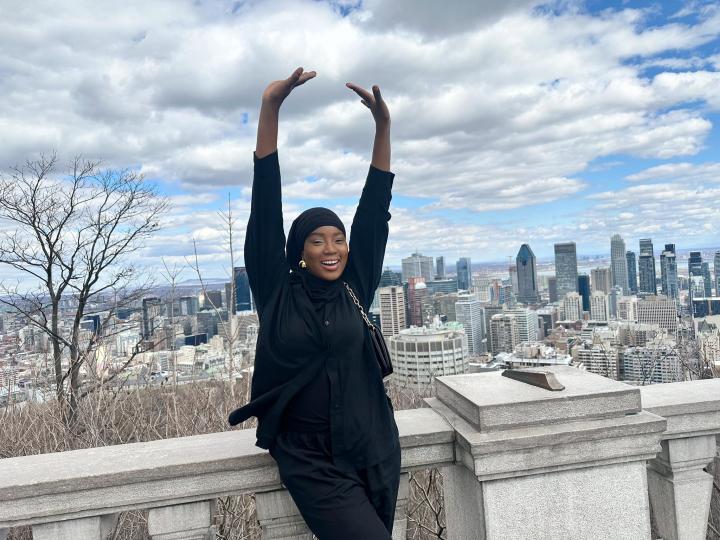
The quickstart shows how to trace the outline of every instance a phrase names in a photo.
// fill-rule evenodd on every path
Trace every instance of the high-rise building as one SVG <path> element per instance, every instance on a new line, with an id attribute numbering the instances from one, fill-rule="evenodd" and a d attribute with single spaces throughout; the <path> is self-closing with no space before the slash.
<path id="1" fill-rule="evenodd" d="M 657 293 L 655 260 L 652 239 L 640 239 L 639 274 L 639 292 L 653 295 Z"/>
<path id="2" fill-rule="evenodd" d="M 405 309 L 405 298 L 403 288 L 400 286 L 379 287 L 380 318 L 381 322 L 381 331 L 383 336 L 387 338 L 398 333 L 402 330 L 406 328 Z"/>
<path id="3" fill-rule="evenodd" d="M 619 361 L 620 355 L 618 349 L 610 343 L 602 342 L 596 343 L 584 343 L 577 349 L 578 361 L 584 364 L 588 372 L 595 373 L 618 381 L 619 371 Z"/>
<path id="4" fill-rule="evenodd" d="M 644 347 L 629 347 L 623 352 L 624 380 L 635 381 L 644 385 L 655 383 L 669 383 L 683 380 L 682 367 L 674 341 L 658 338 Z"/>
<path id="5" fill-rule="evenodd" d="M 471 259 L 468 257 L 461 257 L 456 264 L 456 271 L 459 290 L 470 290 L 472 282 Z"/>
<path id="6" fill-rule="evenodd" d="M 402 259 L 402 281 L 407 282 L 410 277 L 423 277 L 425 282 L 433 280 L 435 273 L 433 267 L 433 257 L 424 256 L 419 253 L 414 253 L 409 257 Z"/>
<path id="7" fill-rule="evenodd" d="M 634 296 L 626 296 L 617 300 L 617 319 L 624 321 L 633 322 L 637 322 L 637 306 L 638 298 Z"/>
<path id="8" fill-rule="evenodd" d="M 453 279 L 437 279 L 437 280 L 426 282 L 429 296 L 440 293 L 444 294 L 456 292 L 458 291 L 457 281 Z"/>
<path id="9" fill-rule="evenodd" d="M 394 369 L 393 379 L 402 386 L 409 386 L 421 391 L 431 390 L 435 376 L 461 374 L 467 372 L 469 363 L 467 337 L 458 323 L 447 323 L 443 325 L 406 329 L 386 340 Z"/>
<path id="10" fill-rule="evenodd" d="M 155 297 L 150 297 L 142 299 L 142 321 L 143 327 L 142 336 L 143 340 L 150 340 L 154 331 L 159 325 L 157 318 L 159 317 L 161 309 L 161 302 L 159 298 Z"/>
<path id="11" fill-rule="evenodd" d="M 708 262 L 703 262 L 701 267 L 702 271 L 702 275 L 704 280 L 705 297 L 708 298 L 712 297 L 712 280 Z"/>
<path id="12" fill-rule="evenodd" d="M 674 244 L 666 244 L 665 248 L 660 257 L 661 275 L 661 281 L 662 293 L 669 298 L 678 299 L 679 293 L 677 267 L 677 262 Z"/>
<path id="13" fill-rule="evenodd" d="M 609 308 L 607 296 L 606 294 L 600 291 L 594 291 L 590 299 L 590 318 L 595 321 L 609 321 Z"/>
<path id="14" fill-rule="evenodd" d="M 501 313 L 492 316 L 490 320 L 490 327 L 491 339 L 493 346 L 493 353 L 506 352 L 511 353 L 520 342 L 520 336 L 516 316 L 506 313 Z"/>
<path id="15" fill-rule="evenodd" d="M 549 302 L 551 303 L 558 302 L 559 299 L 557 285 L 557 278 L 554 276 L 549 276 L 548 279 L 548 288 Z"/>
<path id="16" fill-rule="evenodd" d="M 245 267 L 236 267 L 233 269 L 235 285 L 235 312 L 246 311 L 252 310 L 252 305 L 251 294 L 248 275 Z"/>
<path id="17" fill-rule="evenodd" d="M 555 273 L 557 280 L 557 295 L 562 298 L 568 293 L 573 292 L 577 292 L 578 280 L 576 245 L 574 241 L 573 242 L 559 243 L 554 245 L 555 259 Z"/>
<path id="18" fill-rule="evenodd" d="M 223 291 L 217 290 L 211 290 L 209 291 L 205 291 L 201 294 L 202 300 L 202 304 L 203 308 L 208 309 L 218 309 L 223 307 Z"/>
<path id="19" fill-rule="evenodd" d="M 482 305 L 474 295 L 459 295 L 458 300 L 455 304 L 456 317 L 456 321 L 462 324 L 467 337 L 468 347 L 469 356 L 478 356 L 485 352 L 484 339 L 484 313 Z"/>
<path id="20" fill-rule="evenodd" d="M 538 337 L 539 322 L 537 312 L 533 310 L 524 308 L 506 309 L 503 313 L 513 315 L 516 320 L 518 331 L 518 335 L 521 342 L 533 342 L 537 341 Z"/>
<path id="21" fill-rule="evenodd" d="M 688 266 L 688 276 L 702 276 L 702 259 L 701 252 L 697 251 L 691 251 L 689 255 Z"/>
<path id="22" fill-rule="evenodd" d="M 608 296 L 608 303 L 610 315 L 611 319 L 616 319 L 618 315 L 618 305 L 620 300 L 623 296 L 623 288 L 618 285 L 612 287 Z"/>
<path id="23" fill-rule="evenodd" d="M 624 295 L 629 294 L 629 285 L 626 252 L 625 242 L 619 234 L 614 234 L 611 239 L 611 265 L 612 285 L 621 287 Z"/>
<path id="24" fill-rule="evenodd" d="M 385 268 L 382 272 L 378 287 L 401 286 L 402 284 L 402 274 L 398 272 L 393 271 L 389 268 Z"/>
<path id="25" fill-rule="evenodd" d="M 671 333 L 677 332 L 677 324 L 678 315 L 675 301 L 664 296 L 652 296 L 639 300 L 637 304 L 637 319 L 640 324 L 655 324 Z"/>
<path id="26" fill-rule="evenodd" d="M 715 285 L 716 296 L 720 297 L 720 251 L 716 251 L 714 258 Z"/>
<path id="27" fill-rule="evenodd" d="M 491 320 L 494 315 L 501 314 L 503 313 L 503 307 L 496 305 L 484 305 L 485 321 L 485 327 L 487 339 L 487 343 L 486 343 L 488 351 L 494 354 L 495 353 L 500 352 L 495 349 L 495 345 L 492 340 L 492 336 L 490 331 L 491 327 Z"/>
<path id="28" fill-rule="evenodd" d="M 582 303 L 583 311 L 590 311 L 590 293 L 591 295 L 590 277 L 586 274 L 580 274 L 578 277 L 578 290 L 580 295 L 582 299 Z"/>
<path id="29" fill-rule="evenodd" d="M 578 293 L 574 292 L 571 292 L 566 294 L 563 300 L 564 320 L 569 321 L 573 321 L 582 320 L 582 299 Z"/>
<path id="30" fill-rule="evenodd" d="M 423 303 L 427 297 L 427 286 L 423 277 L 408 277 L 407 299 L 409 318 L 409 324 L 416 326 L 423 326 Z"/>
<path id="31" fill-rule="evenodd" d="M 536 257 L 528 244 L 522 244 L 516 258 L 516 266 L 517 284 L 516 295 L 519 302 L 527 304 L 532 303 L 537 303 L 539 300 L 539 291 L 537 278 L 536 261 Z"/>
<path id="32" fill-rule="evenodd" d="M 228 307 L 233 315 L 236 314 L 236 304 L 233 297 L 234 292 L 233 282 L 228 282 L 230 283 L 225 283 L 224 300 L 223 298 L 224 305 Z"/>
<path id="33" fill-rule="evenodd" d="M 184 296 L 179 298 L 180 304 L 180 310 L 179 315 L 188 316 L 194 315 L 198 312 L 199 308 L 199 300 L 197 296 Z"/>
<path id="34" fill-rule="evenodd" d="M 636 294 L 638 290 L 637 269 L 636 254 L 632 251 L 626 251 L 626 257 L 628 272 L 628 285 L 630 293 Z"/>
<path id="35" fill-rule="evenodd" d="M 437 256 L 436 259 L 436 279 L 440 280 L 444 280 L 446 277 L 445 265 L 444 256 Z"/>
<path id="36" fill-rule="evenodd" d="M 596 268 L 591 271 L 591 279 L 592 291 L 600 291 L 609 294 L 612 287 L 611 273 L 609 268 Z"/>

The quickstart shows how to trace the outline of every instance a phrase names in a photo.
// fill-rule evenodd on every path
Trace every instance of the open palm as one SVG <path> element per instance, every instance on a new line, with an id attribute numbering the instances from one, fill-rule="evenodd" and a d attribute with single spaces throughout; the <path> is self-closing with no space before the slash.
<path id="1" fill-rule="evenodd" d="M 304 72 L 302 67 L 298 67 L 287 79 L 277 80 L 270 83 L 263 92 L 262 99 L 264 101 L 279 106 L 292 91 L 296 87 L 303 84 L 308 80 L 316 76 L 316 71 Z"/>
<path id="2" fill-rule="evenodd" d="M 390 121 L 390 114 L 387 105 L 382 97 L 379 87 L 373 84 L 372 93 L 353 83 L 349 82 L 345 85 L 356 92 L 361 97 L 361 101 L 365 106 L 369 108 L 377 124 L 388 124 Z"/>

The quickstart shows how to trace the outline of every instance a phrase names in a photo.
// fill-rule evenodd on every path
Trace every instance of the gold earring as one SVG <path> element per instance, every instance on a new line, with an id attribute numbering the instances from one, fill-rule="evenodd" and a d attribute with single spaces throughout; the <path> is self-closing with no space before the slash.
<path id="1" fill-rule="evenodd" d="M 307 264 L 302 258 L 299 263 L 299 267 L 305 269 L 303 268 L 307 268 Z"/>

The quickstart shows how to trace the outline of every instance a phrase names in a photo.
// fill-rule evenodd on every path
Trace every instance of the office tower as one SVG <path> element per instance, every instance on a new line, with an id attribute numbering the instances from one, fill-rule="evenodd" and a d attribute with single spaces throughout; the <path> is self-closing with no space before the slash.
<path id="1" fill-rule="evenodd" d="M 606 294 L 600 291 L 596 291 L 592 293 L 590 301 L 590 319 L 596 321 L 609 321 L 609 306 L 607 296 Z"/>
<path id="2" fill-rule="evenodd" d="M 159 317 L 161 308 L 161 303 L 159 298 L 155 297 L 150 297 L 142 299 L 142 321 L 143 327 L 142 336 L 143 340 L 150 340 L 159 323 L 156 319 Z"/>
<path id="3" fill-rule="evenodd" d="M 566 294 L 563 300 L 564 316 L 564 320 L 569 321 L 573 321 L 582 320 L 582 299 L 578 293 L 574 292 L 571 292 Z"/>
<path id="4" fill-rule="evenodd" d="M 444 256 L 437 256 L 436 259 L 436 279 L 440 280 L 444 280 L 446 277 L 445 265 Z"/>
<path id="5" fill-rule="evenodd" d="M 456 321 L 462 324 L 467 337 L 468 347 L 469 356 L 478 356 L 485 352 L 484 339 L 484 312 L 481 304 L 474 295 L 459 295 L 458 300 L 455 304 L 456 317 Z"/>
<path id="6" fill-rule="evenodd" d="M 199 311 L 196 316 L 197 322 L 197 334 L 206 334 L 208 342 L 213 337 L 218 334 L 218 326 L 220 318 L 217 315 L 216 310 Z"/>
<path id="7" fill-rule="evenodd" d="M 457 281 L 453 279 L 445 279 L 439 280 L 440 279 L 432 281 L 426 283 L 428 290 L 428 294 L 431 296 L 438 293 L 445 294 L 456 292 L 458 291 Z"/>
<path id="8" fill-rule="evenodd" d="M 490 327 L 491 339 L 493 346 L 493 353 L 496 354 L 502 352 L 512 353 L 520 341 L 519 331 L 516 317 L 511 314 L 501 313 L 492 316 L 490 320 Z"/>
<path id="9" fill-rule="evenodd" d="M 715 292 L 716 296 L 720 297 L 720 251 L 716 251 L 714 258 L 715 285 Z"/>
<path id="10" fill-rule="evenodd" d="M 537 278 L 536 261 L 536 257 L 528 244 L 522 244 L 516 258 L 516 266 L 517 284 L 516 295 L 519 302 L 527 304 L 539 302 L 539 291 Z"/>
<path id="11" fill-rule="evenodd" d="M 619 320 L 631 322 L 637 322 L 637 306 L 638 298 L 634 296 L 625 296 L 617 300 L 617 319 Z"/>
<path id="12" fill-rule="evenodd" d="M 553 330 L 558 319 L 558 312 L 556 308 L 552 307 L 548 307 L 537 310 L 538 319 L 538 323 L 540 327 L 540 331 L 544 337 L 549 335 Z"/>
<path id="13" fill-rule="evenodd" d="M 436 376 L 460 374 L 467 372 L 469 363 L 467 337 L 458 323 L 447 323 L 442 325 L 407 329 L 402 330 L 396 335 L 391 336 L 387 341 L 388 349 L 394 367 L 393 380 L 402 386 L 408 386 L 420 391 L 429 391 Z"/>
<path id="14" fill-rule="evenodd" d="M 655 260 L 652 239 L 640 239 L 639 272 L 639 292 L 653 295 L 657 293 Z"/>
<path id="15" fill-rule="evenodd" d="M 569 242 L 565 243 L 558 243 L 554 245 L 555 259 L 555 273 L 557 280 L 557 295 L 562 298 L 568 293 L 573 292 L 577 292 L 578 278 L 577 263 L 576 246 L 575 242 Z"/>
<path id="16" fill-rule="evenodd" d="M 675 301 L 664 296 L 652 296 L 639 300 L 637 304 L 637 319 L 639 323 L 651 324 L 655 324 L 672 333 L 676 333 L 678 315 Z"/>
<path id="17" fill-rule="evenodd" d="M 697 251 L 691 251 L 688 262 L 688 276 L 702 276 L 702 259 L 701 252 Z"/>
<path id="18" fill-rule="evenodd" d="M 512 309 L 507 309 L 502 313 L 512 315 L 516 318 L 519 340 L 522 342 L 532 342 L 537 341 L 539 325 L 538 315 L 536 311 L 524 308 L 516 308 Z"/>
<path id="19" fill-rule="evenodd" d="M 409 257 L 402 259 L 402 279 L 405 283 L 412 277 L 423 277 L 425 282 L 434 280 L 433 257 L 424 256 L 419 253 L 414 253 Z"/>
<path id="20" fill-rule="evenodd" d="M 624 296 L 629 293 L 629 286 L 627 263 L 625 243 L 620 234 L 614 234 L 611 239 L 611 266 L 612 286 L 621 286 Z"/>
<path id="21" fill-rule="evenodd" d="M 690 296 L 691 300 L 699 299 L 706 297 L 705 292 L 705 281 L 704 277 L 700 276 L 689 276 L 689 288 Z"/>
<path id="22" fill-rule="evenodd" d="M 379 294 L 381 331 L 384 337 L 388 338 L 393 335 L 397 335 L 401 330 L 406 328 L 405 307 L 405 296 L 402 286 L 387 286 L 378 289 Z"/>
<path id="23" fill-rule="evenodd" d="M 558 302 L 559 299 L 557 285 L 557 278 L 554 276 L 549 276 L 548 279 L 548 284 L 549 302 L 551 303 Z"/>
<path id="24" fill-rule="evenodd" d="M 638 292 L 637 271 L 637 267 L 636 256 L 633 251 L 626 251 L 626 257 L 628 272 L 628 285 L 630 293 L 635 294 Z"/>
<path id="25" fill-rule="evenodd" d="M 236 312 L 245 311 L 250 311 L 252 308 L 251 294 L 248 275 L 245 267 L 235 267 L 233 270 L 235 285 L 235 292 Z"/>
<path id="26" fill-rule="evenodd" d="M 592 291 L 600 291 L 609 294 L 612 287 L 611 273 L 609 268 L 596 268 L 591 271 L 591 283 Z"/>
<path id="27" fill-rule="evenodd" d="M 582 299 L 582 303 L 583 311 L 590 311 L 590 293 L 591 295 L 590 277 L 586 274 L 580 274 L 578 277 L 578 290 L 580 295 Z"/>
<path id="28" fill-rule="evenodd" d="M 472 289 L 475 293 L 481 302 L 491 302 L 491 294 L 490 290 L 492 281 L 487 275 L 473 275 L 472 278 Z"/>
<path id="29" fill-rule="evenodd" d="M 199 308 L 199 300 L 197 296 L 184 296 L 180 298 L 180 315 L 187 316 L 191 316 L 196 314 Z"/>
<path id="30" fill-rule="evenodd" d="M 704 284 L 705 296 L 707 298 L 712 297 L 712 280 L 708 262 L 703 262 L 701 267 L 702 271 L 702 276 L 704 280 Z"/>
<path id="31" fill-rule="evenodd" d="M 393 271 L 391 269 L 386 267 L 383 271 L 380 278 L 379 287 L 400 286 L 402 285 L 402 273 Z"/>
<path id="32" fill-rule="evenodd" d="M 624 380 L 637 382 L 644 385 L 656 383 L 667 383 L 683 381 L 683 370 L 676 346 L 674 342 L 657 338 L 644 347 L 628 347 L 623 351 Z"/>
<path id="33" fill-rule="evenodd" d="M 233 282 L 225 283 L 225 295 L 223 301 L 224 301 L 224 305 L 228 307 L 233 315 L 236 314 L 236 304 L 233 297 L 234 292 L 233 289 L 233 284 Z"/>
<path id="34" fill-rule="evenodd" d="M 407 295 L 407 299 L 409 319 L 409 324 L 416 326 L 423 326 L 423 313 L 422 308 L 423 302 L 427 297 L 427 286 L 423 277 L 410 277 L 408 280 Z"/>
<path id="35" fill-rule="evenodd" d="M 584 343 L 577 348 L 578 361 L 583 364 L 588 372 L 594 373 L 611 379 L 618 380 L 619 376 L 620 353 L 617 347 L 610 342 L 601 341 L 600 343 Z"/>
<path id="36" fill-rule="evenodd" d="M 456 321 L 456 317 L 455 304 L 459 296 L 457 292 L 441 294 L 443 293 L 436 294 L 431 298 L 434 311 L 442 317 L 443 315 L 446 321 Z"/>
<path id="37" fill-rule="evenodd" d="M 469 257 L 461 257 L 456 264 L 456 270 L 458 286 L 458 290 L 470 290 L 472 280 L 471 261 Z"/>
<path id="38" fill-rule="evenodd" d="M 493 353 L 500 352 L 495 350 L 494 345 L 492 341 L 492 336 L 490 332 L 491 324 L 491 320 L 494 315 L 501 314 L 503 313 L 503 308 L 500 306 L 494 305 L 484 306 L 485 320 L 485 333 L 487 337 L 487 346 L 488 352 Z"/>
<path id="39" fill-rule="evenodd" d="M 666 244 L 665 248 L 660 257 L 661 275 L 661 281 L 662 293 L 669 298 L 678 299 L 679 293 L 677 267 L 677 262 L 674 244 Z"/>
<path id="40" fill-rule="evenodd" d="M 222 298 L 223 292 L 219 290 L 212 290 L 210 291 L 204 291 L 201 295 L 203 299 L 202 303 L 203 309 L 211 309 L 213 308 L 218 309 L 223 307 Z"/>
<path id="41" fill-rule="evenodd" d="M 509 277 L 508 284 L 512 291 L 513 295 L 517 295 L 518 287 L 519 287 L 518 280 L 517 265 L 509 265 L 508 270 Z"/>
<path id="42" fill-rule="evenodd" d="M 621 298 L 624 296 L 622 287 L 618 285 L 612 287 L 608 296 L 608 301 L 609 311 L 611 319 L 616 319 L 618 315 L 618 304 Z"/>

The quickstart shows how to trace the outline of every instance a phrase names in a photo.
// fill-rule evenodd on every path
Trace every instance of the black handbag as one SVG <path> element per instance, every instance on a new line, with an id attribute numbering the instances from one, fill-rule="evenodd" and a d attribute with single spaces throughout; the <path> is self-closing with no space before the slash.
<path id="1" fill-rule="evenodd" d="M 346 288 L 353 301 L 358 308 L 363 319 L 368 327 L 371 338 L 372 345 L 374 353 L 382 374 L 383 379 L 387 377 L 393 373 L 393 369 L 389 352 L 386 345 L 384 338 L 381 332 L 376 326 L 371 323 L 350 286 L 343 281 Z"/>

